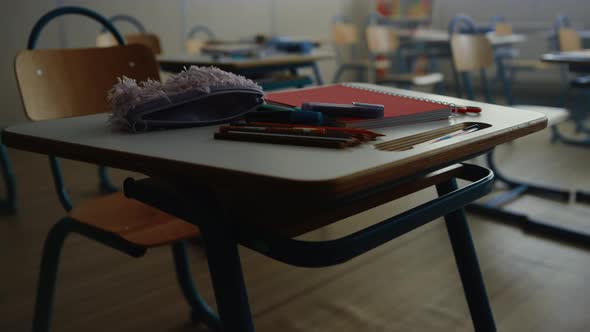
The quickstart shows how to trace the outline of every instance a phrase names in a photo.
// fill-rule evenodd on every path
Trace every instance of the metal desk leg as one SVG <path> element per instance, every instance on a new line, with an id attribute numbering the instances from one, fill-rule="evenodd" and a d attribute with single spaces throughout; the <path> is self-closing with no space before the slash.
<path id="1" fill-rule="evenodd" d="M 255 332 L 248 301 L 247 292 L 243 278 L 242 270 L 236 240 L 230 227 L 223 225 L 223 221 L 219 220 L 215 220 L 209 224 L 200 226 L 207 254 L 208 263 L 210 271 L 222 328 L 224 332 Z"/>
<path id="2" fill-rule="evenodd" d="M 323 81 L 321 75 L 321 73 L 317 64 L 317 62 L 313 62 L 312 66 L 312 70 L 313 70 L 317 86 L 318 85 L 323 85 Z"/>
<path id="3" fill-rule="evenodd" d="M 488 299 L 475 250 L 463 209 L 459 209 L 445 216 L 445 220 L 449 237 L 451 242 L 455 258 L 460 275 L 464 291 L 471 315 L 475 331 L 496 331 L 495 323 L 490 305 Z M 439 196 L 452 192 L 458 188 L 455 180 L 453 179 L 437 185 L 437 191 Z"/>
<path id="4" fill-rule="evenodd" d="M 107 167 L 103 165 L 99 165 L 98 171 L 99 175 L 99 189 L 104 193 L 114 193 L 119 191 L 119 189 L 114 185 L 112 183 L 109 177 Z"/>

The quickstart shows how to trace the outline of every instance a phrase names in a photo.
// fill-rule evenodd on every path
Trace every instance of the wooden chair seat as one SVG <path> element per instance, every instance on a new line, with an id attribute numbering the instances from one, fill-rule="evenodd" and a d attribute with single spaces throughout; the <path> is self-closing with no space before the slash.
<path id="1" fill-rule="evenodd" d="M 550 68 L 550 64 L 534 59 L 522 59 L 515 58 L 511 59 L 506 59 L 506 65 L 512 68 L 528 70 L 542 70 Z"/>
<path id="2" fill-rule="evenodd" d="M 199 235 L 199 229 L 194 225 L 184 221 L 137 201 L 126 197 L 121 193 L 116 193 L 78 203 L 69 213 L 70 217 L 80 222 L 117 235 L 131 243 L 147 248 L 165 245 L 181 240 L 193 238 Z"/>
<path id="3" fill-rule="evenodd" d="M 408 84 L 420 86 L 431 85 L 442 82 L 443 80 L 443 75 L 440 73 L 430 73 L 422 75 L 410 74 L 390 74 L 377 80 L 378 84 L 394 83 L 401 84 Z"/>
<path id="4" fill-rule="evenodd" d="M 529 105 L 513 105 L 512 107 L 519 109 L 523 109 L 538 112 L 543 114 L 547 116 L 548 120 L 548 126 L 553 126 L 565 121 L 569 118 L 569 110 L 562 108 L 545 106 Z"/>

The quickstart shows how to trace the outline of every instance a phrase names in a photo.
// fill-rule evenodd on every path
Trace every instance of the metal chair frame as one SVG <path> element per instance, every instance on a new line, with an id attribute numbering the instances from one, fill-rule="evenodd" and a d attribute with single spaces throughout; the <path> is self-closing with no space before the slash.
<path id="1" fill-rule="evenodd" d="M 33 322 L 33 332 L 40 332 L 49 331 L 60 256 L 64 241 L 69 233 L 77 233 L 134 257 L 141 257 L 146 253 L 147 248 L 136 245 L 112 233 L 79 222 L 66 216 L 58 222 L 51 228 L 44 245 Z M 183 295 L 191 308 L 191 319 L 195 322 L 202 322 L 215 331 L 221 330 L 218 318 L 202 299 L 196 290 L 189 267 L 185 245 L 182 240 L 171 244 L 177 278 Z M 61 7 L 49 12 L 40 18 L 34 27 L 29 38 L 29 49 L 34 48 L 37 39 L 44 26 L 53 19 L 63 15 L 76 14 L 85 16 L 93 19 L 104 25 L 107 30 L 112 33 L 120 44 L 124 44 L 123 39 L 119 33 L 109 21 L 99 14 L 86 8 L 76 7 Z M 49 160 L 57 193 L 60 201 L 66 211 L 70 211 L 73 207 L 67 192 L 57 158 L 50 155 Z"/>

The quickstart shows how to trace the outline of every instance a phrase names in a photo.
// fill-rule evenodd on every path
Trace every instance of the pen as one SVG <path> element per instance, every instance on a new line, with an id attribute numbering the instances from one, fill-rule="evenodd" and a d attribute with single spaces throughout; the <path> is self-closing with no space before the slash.
<path id="1" fill-rule="evenodd" d="M 430 142 L 430 143 L 434 143 L 449 139 L 454 137 L 473 132 L 479 129 L 479 125 L 475 124 L 470 126 L 469 126 L 457 131 L 453 132 L 441 137 L 435 139 Z"/>
<path id="2" fill-rule="evenodd" d="M 342 117 L 374 118 L 382 118 L 384 115 L 384 105 L 355 102 L 351 104 L 322 103 L 318 102 L 306 102 L 301 105 L 301 110 L 306 111 L 322 112 L 325 116 Z"/>

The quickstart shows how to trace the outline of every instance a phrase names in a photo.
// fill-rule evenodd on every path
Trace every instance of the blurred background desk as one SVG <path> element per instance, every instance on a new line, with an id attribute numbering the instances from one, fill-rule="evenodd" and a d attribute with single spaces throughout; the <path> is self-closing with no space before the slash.
<path id="1" fill-rule="evenodd" d="M 201 66 L 212 66 L 251 78 L 261 84 L 265 90 L 269 90 L 286 87 L 301 86 L 313 83 L 308 77 L 299 75 L 298 70 L 304 68 L 312 69 L 314 81 L 318 85 L 323 84 L 323 79 L 317 65 L 318 61 L 333 58 L 334 54 L 326 52 L 313 52 L 308 54 L 298 54 L 276 53 L 267 56 L 251 57 L 241 57 L 213 56 L 204 54 L 198 55 L 188 55 L 184 54 L 174 55 L 162 55 L 158 57 L 158 61 L 163 71 L 174 72 L 180 72 L 184 68 L 192 65 Z M 279 74 L 284 72 L 288 72 L 290 76 L 283 75 L 278 77 L 268 76 L 270 74 Z M 286 80 L 281 80 L 281 78 L 289 78 Z"/>

